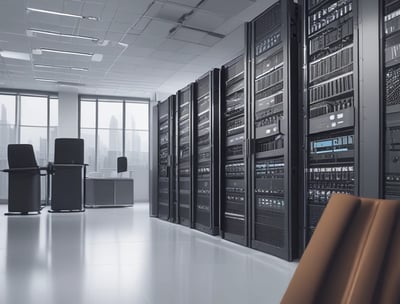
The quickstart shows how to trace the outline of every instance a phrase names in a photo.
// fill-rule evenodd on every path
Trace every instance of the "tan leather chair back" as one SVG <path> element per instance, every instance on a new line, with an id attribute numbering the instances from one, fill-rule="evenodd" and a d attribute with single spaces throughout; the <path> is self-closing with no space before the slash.
<path id="1" fill-rule="evenodd" d="M 348 195 L 334 194 L 330 200 L 302 257 L 281 303 L 286 304 L 327 304 L 331 303 L 366 304 L 400 304 L 400 201 L 368 199 Z"/>

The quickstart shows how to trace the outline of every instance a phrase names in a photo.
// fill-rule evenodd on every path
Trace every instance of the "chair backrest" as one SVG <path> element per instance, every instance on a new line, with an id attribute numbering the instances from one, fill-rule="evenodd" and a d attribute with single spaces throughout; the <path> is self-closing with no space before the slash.
<path id="1" fill-rule="evenodd" d="M 127 157 L 118 157 L 117 162 L 117 172 L 119 173 L 128 171 L 127 170 Z"/>
<path id="2" fill-rule="evenodd" d="M 398 262 L 400 254 L 400 201 L 361 198 L 353 196 L 335 194 L 330 200 L 301 259 L 287 290 L 281 302 L 282 304 L 301 303 L 360 303 L 364 304 L 385 303 L 400 303 L 400 268 Z"/>
<path id="3" fill-rule="evenodd" d="M 84 143 L 83 139 L 69 138 L 59 138 L 55 140 L 55 155 L 54 164 L 84 164 Z"/>
<path id="4" fill-rule="evenodd" d="M 35 157 L 33 146 L 29 144 L 11 144 L 9 145 L 8 146 L 8 161 L 9 167 L 10 169 L 21 168 L 27 168 L 38 167 Z"/>

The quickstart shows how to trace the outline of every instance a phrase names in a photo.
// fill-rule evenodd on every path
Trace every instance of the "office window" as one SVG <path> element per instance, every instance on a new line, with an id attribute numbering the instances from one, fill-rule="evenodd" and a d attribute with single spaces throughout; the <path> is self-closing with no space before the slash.
<path id="1" fill-rule="evenodd" d="M 54 160 L 54 154 L 55 146 L 54 148 L 55 140 L 58 136 L 58 128 L 59 124 L 58 107 L 59 103 L 58 98 L 53 97 L 49 99 L 49 155 L 48 159 L 52 161 Z"/>
<path id="2" fill-rule="evenodd" d="M 80 132 L 80 136 L 84 141 L 84 151 L 85 163 L 89 165 L 87 168 L 87 173 L 89 174 L 96 171 L 96 109 L 96 100 L 81 100 L 80 105 L 80 119 L 81 125 Z"/>
<path id="3" fill-rule="evenodd" d="M 38 164 L 43 166 L 46 165 L 48 158 L 48 145 L 47 147 L 48 140 L 47 136 L 48 118 L 48 101 L 47 97 L 43 97 L 21 96 L 20 107 L 21 105 L 20 126 L 20 143 L 27 144 L 32 144 Z"/>
<path id="4" fill-rule="evenodd" d="M 99 100 L 98 105 L 98 155 L 97 159 L 98 167 L 98 171 L 104 176 L 112 176 L 116 171 L 116 166 L 117 158 L 123 155 L 123 101 L 107 101 Z"/>
<path id="5" fill-rule="evenodd" d="M 0 163 L 1 169 L 8 168 L 7 148 L 8 144 L 16 143 L 25 144 L 32 144 L 34 149 L 36 159 L 39 165 L 45 166 L 49 161 L 53 161 L 54 157 L 54 141 L 57 136 L 58 130 L 58 98 L 53 96 L 43 95 L 24 95 L 16 93 L 11 94 L 0 94 Z M 8 196 L 8 176 L 5 174 L 0 174 L 0 201 L 5 201 Z M 46 181 L 42 178 L 42 198 L 45 199 Z"/>
<path id="6" fill-rule="evenodd" d="M 149 131 L 148 124 L 149 114 L 148 103 L 142 103 L 129 100 L 119 99 L 101 99 L 81 98 L 80 107 L 80 137 L 85 140 L 85 162 L 89 164 L 88 171 L 88 176 L 99 177 L 112 177 L 117 175 L 117 158 L 125 155 L 128 159 L 128 176 L 135 179 L 135 201 L 142 200 L 147 202 L 149 185 L 148 186 L 149 166 L 148 162 L 149 154 Z"/>
<path id="7" fill-rule="evenodd" d="M 7 149 L 8 144 L 12 144 L 17 142 L 16 133 L 16 95 L 0 95 L 0 169 L 8 168 Z M 0 200 L 6 200 L 8 196 L 8 178 L 7 174 L 0 173 Z"/>

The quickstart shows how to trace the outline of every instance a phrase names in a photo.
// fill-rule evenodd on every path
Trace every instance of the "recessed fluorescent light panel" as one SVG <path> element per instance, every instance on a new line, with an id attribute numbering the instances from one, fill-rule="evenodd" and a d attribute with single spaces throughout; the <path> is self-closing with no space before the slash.
<path id="1" fill-rule="evenodd" d="M 88 68 L 73 67 L 65 66 L 58 66 L 50 65 L 38 64 L 34 64 L 34 67 L 38 68 L 55 69 L 73 70 L 74 71 L 83 71 L 87 72 L 88 70 Z"/>
<path id="2" fill-rule="evenodd" d="M 85 16 L 73 14 L 64 13 L 55 11 L 46 10 L 42 9 L 38 9 L 29 7 L 28 6 L 26 10 L 28 13 L 31 12 L 41 13 L 55 15 L 59 16 L 75 18 L 80 19 L 84 19 L 94 21 L 98 21 L 99 19 L 98 17 L 90 16 Z"/>
<path id="3" fill-rule="evenodd" d="M 10 51 L 1 50 L 3 51 L 0 51 L 0 56 L 4 58 L 14 59 L 19 60 L 30 61 L 31 59 L 31 58 L 30 54 L 26 53 Z"/>
<path id="4" fill-rule="evenodd" d="M 37 55 L 41 55 L 44 53 L 52 53 L 70 55 L 74 55 L 78 56 L 91 57 L 91 60 L 95 62 L 101 62 L 103 58 L 103 55 L 101 54 L 89 53 L 70 51 L 53 49 L 41 48 L 39 49 L 34 49 L 32 50 L 32 54 Z"/>
<path id="5" fill-rule="evenodd" d="M 41 78 L 35 78 L 36 81 L 45 82 L 53 83 L 57 83 L 57 82 L 56 80 Z"/>
<path id="6" fill-rule="evenodd" d="M 96 43 L 100 40 L 97 38 L 86 36 L 78 35 L 68 34 L 57 32 L 43 30 L 35 29 L 28 29 L 27 31 L 27 35 L 31 37 L 35 34 L 40 34 L 52 36 L 62 37 L 69 38 L 73 38 L 85 40 L 89 40 Z"/>
<path id="7" fill-rule="evenodd" d="M 39 49 L 34 49 L 33 48 L 32 53 L 36 55 L 40 55 L 45 52 L 52 53 L 62 54 L 71 55 L 83 56 L 87 57 L 91 57 L 95 54 L 91 53 L 78 52 L 72 51 L 61 50 L 53 49 L 41 48 Z"/>
<path id="8" fill-rule="evenodd" d="M 53 83 L 57 84 L 61 86 L 85 86 L 85 84 L 72 82 L 60 81 L 59 81 L 52 79 L 39 78 L 35 78 L 36 81 L 44 82 Z"/>

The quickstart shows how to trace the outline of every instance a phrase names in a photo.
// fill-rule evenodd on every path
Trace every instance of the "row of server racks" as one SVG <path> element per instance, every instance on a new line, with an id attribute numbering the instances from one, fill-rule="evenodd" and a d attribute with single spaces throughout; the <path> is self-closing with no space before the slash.
<path id="1" fill-rule="evenodd" d="M 288 260 L 298 257 L 309 241 L 332 194 L 341 193 L 372 196 L 394 199 L 400 199 L 400 0 L 304 0 L 299 5 L 290 0 L 281 0 L 245 26 L 245 47 L 242 55 L 205 75 L 172 97 L 159 104 L 159 217 L 215 235 L 220 234 L 224 239 L 269 253 Z M 358 48 L 374 38 L 378 46 L 376 54 Z M 366 64 L 376 68 L 376 83 L 368 83 Z M 366 24 L 376 19 L 377 37 L 365 30 Z M 376 122 L 377 136 L 368 134 L 368 125 Z M 362 151 L 370 140 L 375 151 Z M 379 90 L 379 97 L 371 102 L 366 95 L 372 95 Z M 365 115 L 367 107 L 377 111 Z M 364 172 L 373 173 L 369 178 Z"/>
<path id="2" fill-rule="evenodd" d="M 246 25 L 246 49 L 242 55 L 218 69 L 214 69 L 183 89 L 177 92 L 176 99 L 172 96 L 158 104 L 158 147 L 158 217 L 214 235 L 218 234 L 230 241 L 264 251 L 289 260 L 296 258 L 298 251 L 298 230 L 297 217 L 298 180 L 299 172 L 297 167 L 298 127 L 298 82 L 297 73 L 299 30 L 297 22 L 298 8 L 292 1 L 283 0 L 275 4 L 253 21 Z"/>

